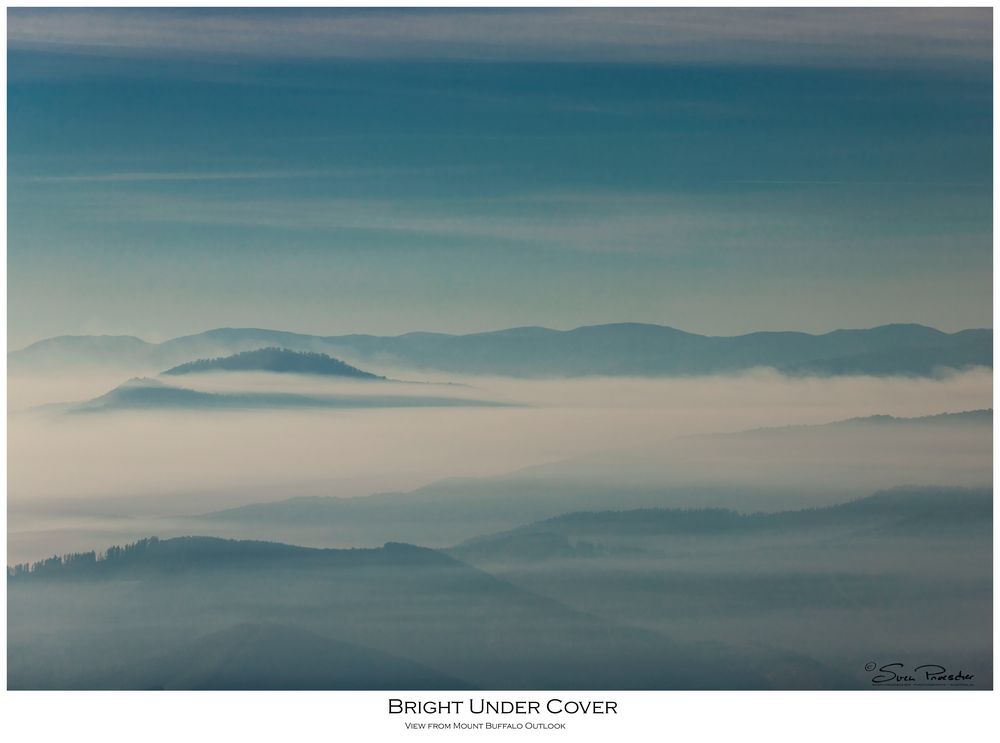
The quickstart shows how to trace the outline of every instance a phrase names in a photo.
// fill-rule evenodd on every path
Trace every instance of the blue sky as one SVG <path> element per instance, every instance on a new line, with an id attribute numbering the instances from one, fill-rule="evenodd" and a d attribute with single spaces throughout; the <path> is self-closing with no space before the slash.
<path id="1" fill-rule="evenodd" d="M 176 11 L 10 10 L 8 18 L 8 310 L 11 347 L 61 333 L 126 333 L 157 340 L 219 326 L 259 326 L 327 334 L 424 330 L 462 332 L 529 324 L 557 327 L 625 320 L 655 322 L 714 335 L 765 329 L 823 330 L 916 321 L 948 330 L 992 325 L 992 91 L 990 10 L 705 11 Z"/>

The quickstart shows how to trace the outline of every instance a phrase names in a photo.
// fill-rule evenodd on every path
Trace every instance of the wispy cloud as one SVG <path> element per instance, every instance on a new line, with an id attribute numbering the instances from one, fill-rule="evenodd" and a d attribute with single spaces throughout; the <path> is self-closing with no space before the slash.
<path id="1" fill-rule="evenodd" d="M 208 182 L 217 181 L 249 181 L 379 177 L 421 173 L 426 170 L 414 167 L 346 167 L 348 168 L 229 171 L 225 170 L 183 171 L 127 171 L 13 176 L 11 180 L 29 183 L 49 184 L 130 183 Z M 465 172 L 469 169 L 462 166 L 433 166 L 436 173 L 452 173 Z"/>
<path id="2" fill-rule="evenodd" d="M 44 183 L 107 183 L 225 181 L 260 180 L 275 180 L 305 178 L 318 178 L 348 174 L 339 171 L 321 170 L 272 170 L 274 171 L 192 172 L 144 172 L 138 171 L 124 172 L 56 175 L 26 176 L 19 179 L 27 182 Z M 357 175 L 359 171 L 350 174 Z"/>
<path id="3" fill-rule="evenodd" d="M 871 253 L 904 254 L 912 264 L 941 255 L 943 243 L 955 252 L 989 243 L 988 231 L 951 229 L 943 234 L 926 234 L 926 225 L 919 220 L 892 236 L 879 233 L 879 225 L 908 208 L 890 201 L 873 210 L 855 210 L 822 197 L 788 191 L 752 190 L 697 197 L 672 192 L 622 193 L 598 191 L 544 191 L 507 196 L 374 198 L 315 196 L 291 198 L 252 198 L 231 194 L 147 193 L 109 187 L 80 194 L 70 202 L 61 201 L 63 210 L 82 223 L 170 225 L 320 235 L 320 245 L 372 245 L 368 240 L 377 235 L 383 244 L 408 247 L 414 239 L 437 239 L 461 251 L 509 249 L 599 255 L 643 255 L 719 264 L 767 259 L 838 269 L 829 262 L 860 259 Z M 961 202 L 935 194 L 936 209 L 961 209 Z M 853 231 L 863 222 L 878 236 L 861 237 Z"/>
<path id="4" fill-rule="evenodd" d="M 904 187 L 911 186 L 988 188 L 991 183 L 984 181 L 945 181 L 941 180 L 929 181 L 908 180 L 904 181 L 848 180 L 813 180 L 791 179 L 748 179 L 744 180 L 732 180 L 722 181 L 723 183 L 737 185 L 761 185 L 765 186 L 774 185 L 783 186 L 788 185 L 864 187 Z"/>
<path id="5" fill-rule="evenodd" d="M 85 219 L 101 222 L 175 224 L 276 230 L 284 232 L 325 232 L 333 238 L 344 231 L 445 238 L 479 244 L 528 246 L 598 253 L 654 252 L 679 254 L 689 252 L 693 236 L 708 234 L 727 244 L 742 239 L 750 228 L 772 233 L 784 224 L 777 215 L 731 206 L 727 214 L 703 206 L 697 209 L 685 199 L 662 194 L 628 197 L 613 194 L 551 193 L 524 194 L 514 198 L 442 198 L 372 199 L 325 197 L 254 199 L 218 195 L 198 198 L 181 194 L 117 192 L 82 195 L 74 207 Z"/>
<path id="6" fill-rule="evenodd" d="M 8 12 L 8 43 L 11 48 L 61 49 L 85 53 L 139 55 L 151 54 L 281 56 L 296 58 L 394 58 L 792 64 L 853 66 L 990 61 L 992 52 L 992 21 L 990 8 L 760 8 L 754 9 L 712 8 L 592 9 L 571 8 L 538 10 L 367 10 L 324 9 L 277 11 L 227 10 L 13 9 Z"/>

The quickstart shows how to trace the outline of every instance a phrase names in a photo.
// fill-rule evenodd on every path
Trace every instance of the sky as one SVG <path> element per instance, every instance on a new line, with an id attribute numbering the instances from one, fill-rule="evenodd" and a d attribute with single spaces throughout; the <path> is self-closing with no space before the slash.
<path id="1" fill-rule="evenodd" d="M 130 334 L 154 341 L 222 326 L 273 328 L 321 334 L 481 331 L 525 324 L 567 328 L 603 322 L 648 321 L 717 336 L 780 329 L 814 332 L 914 321 L 951 331 L 992 325 L 992 18 L 990 9 L 139 10 L 11 9 L 8 15 L 8 347 L 59 334 Z"/>

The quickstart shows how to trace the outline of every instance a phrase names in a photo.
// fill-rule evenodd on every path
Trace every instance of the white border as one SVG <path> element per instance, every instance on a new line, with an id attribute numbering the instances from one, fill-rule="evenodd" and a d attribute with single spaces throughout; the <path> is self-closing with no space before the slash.
<path id="1" fill-rule="evenodd" d="M 620 711 L 617 716 L 558 718 L 542 715 L 532 722 L 566 722 L 567 730 L 543 732 L 537 730 L 461 732 L 405 729 L 403 717 L 387 715 L 387 701 L 391 696 L 431 699 L 468 698 L 470 693 L 296 692 L 3 692 L 0 696 L 0 734 L 8 741 L 140 741 L 153 743 L 187 741 L 388 741 L 416 736 L 415 740 L 501 740 L 632 741 L 706 740 L 843 742 L 848 741 L 956 741 L 968 739 L 998 739 L 997 692 L 921 693 L 885 690 L 856 692 L 596 692 L 557 694 L 553 692 L 481 692 L 472 696 L 494 699 L 614 699 Z M 439 7 L 601 7 L 605 2 L 554 0 L 543 3 L 511 2 L 478 3 L 445 1 L 433 4 Z M 5 7 L 122 7 L 121 2 L 71 0 L 59 3 L 5 3 Z M 761 3 L 691 1 L 682 3 L 633 1 L 628 6 L 755 7 Z M 358 2 L 342 5 L 380 7 L 425 7 L 429 3 L 399 0 L 391 2 Z M 412 718 L 417 722 L 480 721 L 468 715 Z M 940 4 L 923 2 L 880 2 L 881 7 L 933 7 Z M 199 3 L 131 3 L 135 7 L 199 7 Z M 268 3 L 215 1 L 213 7 L 264 6 Z M 823 7 L 872 7 L 872 3 L 824 2 Z M 6 113 L 6 54 L 0 62 L 3 85 L 3 109 Z M 994 54 L 994 122 L 997 115 L 997 60 Z M 770 7 L 796 7 L 803 3 L 770 0 Z M 299 0 L 297 7 L 326 7 L 332 4 Z M 996 151 L 994 147 L 994 213 L 997 205 Z M 996 8 L 996 3 L 973 1 L 961 5 Z M 6 679 L 6 631 L 0 669 Z M 6 626 L 6 590 L 2 591 L 0 606 Z M 0 542 L 6 549 L 6 508 Z M 4 180 L 2 210 L 6 228 L 6 184 Z M 3 337 L 6 345 L 6 300 L 3 304 Z M 994 552 L 994 601 L 996 596 L 997 560 Z M 6 298 L 6 260 L 1 270 Z M 6 143 L 5 112 L 0 127 Z M 2 477 L 6 501 L 6 459 Z M 6 12 L 0 22 L 6 39 Z M 994 39 L 999 24 L 994 12 Z M 994 287 L 998 279 L 994 260 Z M 2 435 L 6 450 L 6 425 Z"/>

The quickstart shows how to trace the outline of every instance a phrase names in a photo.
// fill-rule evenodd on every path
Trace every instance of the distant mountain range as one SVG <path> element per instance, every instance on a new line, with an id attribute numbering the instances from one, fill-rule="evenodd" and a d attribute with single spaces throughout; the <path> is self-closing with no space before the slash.
<path id="1" fill-rule="evenodd" d="M 368 380 L 384 380 L 385 378 L 362 370 L 323 353 L 301 352 L 275 347 L 271 347 L 252 351 L 245 351 L 224 357 L 192 361 L 167 369 L 162 374 L 175 376 L 200 373 L 233 371 L 240 372 L 262 372 L 302 374 L 341 377 Z"/>
<path id="2" fill-rule="evenodd" d="M 190 524 L 197 530 L 243 536 L 281 535 L 283 540 L 359 544 L 409 539 L 431 547 L 447 547 L 481 534 L 499 532 L 569 512 L 588 511 L 721 507 L 737 510 L 791 510 L 807 503 L 830 504 L 904 483 L 926 485 L 943 482 L 974 487 L 989 483 L 991 409 L 913 418 L 870 416 L 820 425 L 764 428 L 741 432 L 684 437 L 653 452 L 661 463 L 694 460 L 693 471 L 680 472 L 680 465 L 668 468 L 679 480 L 663 482 L 631 481 L 620 476 L 641 465 L 629 458 L 591 456 L 531 467 L 495 478 L 450 478 L 405 493 L 381 493 L 361 497 L 311 496 L 250 504 L 193 517 Z M 779 462 L 804 450 L 825 454 L 818 463 L 805 461 L 802 476 L 778 487 L 766 476 L 753 481 L 739 474 L 735 464 L 719 468 L 751 450 L 759 460 L 767 456 Z M 916 433 L 923 434 L 912 446 L 939 446 L 943 438 L 954 442 L 981 441 L 979 448 L 968 448 L 961 469 L 965 479 L 939 464 L 932 451 L 925 455 L 919 467 L 910 465 L 913 451 L 904 446 Z M 827 479 L 823 477 L 831 449 L 840 452 L 832 467 L 859 466 L 867 471 L 859 478 Z M 854 441 L 866 456 L 845 449 L 845 443 Z M 902 450 L 904 466 L 893 468 Z"/>
<path id="3" fill-rule="evenodd" d="M 400 543 L 362 549 L 316 549 L 272 542 L 205 537 L 149 538 L 101 553 L 79 553 L 8 568 L 8 686 L 15 689 L 490 689 L 863 688 L 870 682 L 817 641 L 836 629 L 854 644 L 865 632 L 898 633 L 904 648 L 927 639 L 884 622 L 901 611 L 948 602 L 976 615 L 971 650 L 981 659 L 980 645 L 988 640 L 992 498 L 990 489 L 900 488 L 831 507 L 766 514 L 741 514 L 719 509 L 658 509 L 569 513 L 498 534 L 476 538 L 446 552 Z M 802 626 L 802 616 L 810 617 L 803 640 L 788 636 L 787 626 Z M 770 642 L 761 639 L 761 626 L 771 627 Z M 689 622 L 706 629 L 693 634 Z"/>
<path id="4" fill-rule="evenodd" d="M 896 324 L 861 330 L 839 330 L 819 335 L 796 332 L 759 332 L 730 337 L 700 335 L 652 324 L 624 323 L 581 327 L 567 331 L 528 327 L 462 335 L 420 332 L 388 337 L 368 335 L 319 336 L 272 330 L 224 328 L 177 338 L 156 345 L 131 336 L 62 336 L 44 340 L 7 354 L 11 371 L 69 370 L 82 365 L 126 367 L 137 370 L 157 370 L 198 359 L 274 347 L 303 352 L 324 353 L 366 368 L 406 368 L 456 373 L 540 377 L 603 375 L 622 376 L 666 376 L 731 372 L 756 367 L 769 367 L 793 374 L 823 374 L 930 375 L 939 370 L 992 365 L 992 330 L 978 328 L 949 334 L 917 324 Z"/>
<path id="5" fill-rule="evenodd" d="M 68 405 L 44 406 L 48 410 L 56 409 L 70 413 L 96 413 L 129 410 L 161 410 L 180 409 L 209 411 L 216 410 L 358 408 L 446 407 L 465 407 L 502 406 L 506 404 L 462 398 L 392 395 L 313 395 L 279 392 L 237 392 L 231 393 L 209 392 L 174 386 L 149 378 L 133 378 L 103 395 L 88 401 Z"/>
<path id="6" fill-rule="evenodd" d="M 447 551 L 455 557 L 476 564 L 497 561 L 536 561 L 542 559 L 628 554 L 628 548 L 617 547 L 615 543 L 635 539 L 690 537 L 784 535 L 800 533 L 834 532 L 847 536 L 952 536 L 957 534 L 965 538 L 989 538 L 992 526 L 992 490 L 986 489 L 900 487 L 834 506 L 769 513 L 744 513 L 722 508 L 682 509 L 647 508 L 630 510 L 568 513 L 501 533 L 475 538 Z"/>
<path id="7" fill-rule="evenodd" d="M 953 425 L 975 425 L 992 427 L 993 412 L 991 408 L 948 413 L 943 413 L 914 417 L 901 417 L 882 414 L 851 418 L 822 424 L 807 424 L 761 427 L 737 432 L 700 434 L 694 438 L 725 438 L 753 436 L 759 434 L 790 435 L 810 431 L 830 431 L 841 429 L 874 425 L 880 425 L 888 427 L 913 426 L 939 427 Z"/>

